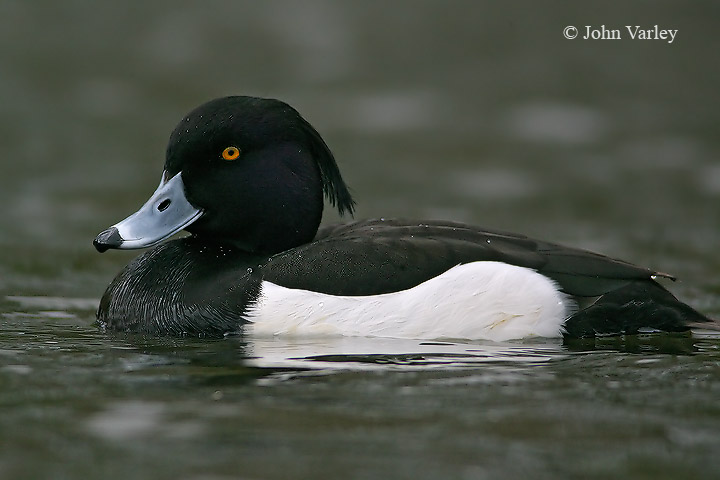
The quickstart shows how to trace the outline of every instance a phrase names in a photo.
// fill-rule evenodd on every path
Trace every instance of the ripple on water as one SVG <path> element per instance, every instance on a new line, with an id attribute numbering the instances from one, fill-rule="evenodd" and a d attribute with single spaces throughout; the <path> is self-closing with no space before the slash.
<path id="1" fill-rule="evenodd" d="M 248 336 L 246 346 L 249 364 L 262 368 L 295 367 L 304 369 L 353 370 L 453 368 L 472 368 L 483 364 L 502 363 L 525 365 L 543 363 L 566 356 L 559 340 L 547 340 L 547 344 L 476 342 L 430 342 L 426 341 L 386 338 L 352 337 L 325 337 L 321 338 Z"/>
<path id="2" fill-rule="evenodd" d="M 95 310 L 100 300 L 92 298 L 74 298 L 43 296 L 6 296 L 7 300 L 17 303 L 20 307 L 24 308 L 41 309 L 51 311 L 80 310 Z"/>

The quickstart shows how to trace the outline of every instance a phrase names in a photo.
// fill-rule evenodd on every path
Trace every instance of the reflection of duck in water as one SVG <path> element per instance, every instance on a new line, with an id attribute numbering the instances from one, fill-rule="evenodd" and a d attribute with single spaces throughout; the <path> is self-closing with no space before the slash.
<path id="1" fill-rule="evenodd" d="M 320 228 L 324 195 L 341 214 L 353 212 L 354 204 L 331 153 L 317 131 L 285 102 L 248 97 L 225 97 L 203 104 L 181 120 L 170 137 L 162 180 L 156 192 L 139 211 L 100 234 L 93 243 L 99 251 L 157 246 L 134 259 L 111 283 L 101 301 L 97 319 L 109 329 L 164 334 L 218 335 L 239 331 L 247 324 L 260 333 L 331 334 L 417 338 L 475 338 L 501 340 L 521 337 L 636 333 L 642 327 L 679 332 L 710 320 L 678 300 L 655 280 L 671 276 L 590 252 L 459 223 L 436 221 L 368 220 Z M 193 235 L 156 245 L 184 228 Z"/>

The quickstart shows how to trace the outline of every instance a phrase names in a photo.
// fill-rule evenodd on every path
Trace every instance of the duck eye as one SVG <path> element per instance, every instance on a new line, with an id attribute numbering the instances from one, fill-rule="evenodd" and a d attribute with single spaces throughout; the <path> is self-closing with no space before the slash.
<path id="1" fill-rule="evenodd" d="M 236 147 L 232 147 L 232 146 L 224 149 L 222 153 L 222 158 L 229 161 L 237 159 L 240 155 L 240 150 Z"/>

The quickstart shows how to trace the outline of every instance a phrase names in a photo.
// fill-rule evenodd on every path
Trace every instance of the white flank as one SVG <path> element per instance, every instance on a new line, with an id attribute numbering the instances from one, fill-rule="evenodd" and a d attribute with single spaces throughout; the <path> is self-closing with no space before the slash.
<path id="1" fill-rule="evenodd" d="M 560 291 L 553 281 L 531 269 L 509 265 L 504 263 L 483 261 L 456 266 L 442 274 L 408 290 L 372 296 L 336 296 L 303 290 L 285 288 L 269 282 L 263 282 L 260 299 L 250 314 L 248 329 L 255 335 L 320 335 L 369 336 L 422 339 L 484 339 L 498 341 L 523 338 L 532 336 L 555 337 L 561 335 L 563 322 L 572 312 L 576 305 Z"/>

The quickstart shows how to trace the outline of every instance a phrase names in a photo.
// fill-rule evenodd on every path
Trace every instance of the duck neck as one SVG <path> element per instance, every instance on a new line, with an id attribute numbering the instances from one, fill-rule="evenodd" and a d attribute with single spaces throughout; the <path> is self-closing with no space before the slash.
<path id="1" fill-rule="evenodd" d="M 228 231 L 222 231 L 218 228 L 208 231 L 203 228 L 188 228 L 195 238 L 209 244 L 215 244 L 224 245 L 254 255 L 268 256 L 288 250 L 312 241 L 318 230 L 322 214 L 322 208 L 318 211 L 306 211 L 300 212 L 295 209 L 286 209 L 275 214 L 264 214 L 260 218 L 248 219 L 242 227 Z"/>

